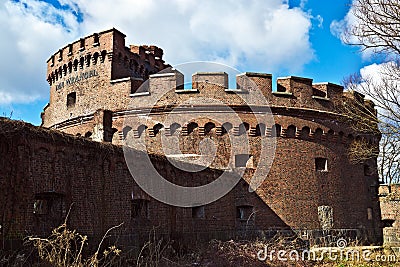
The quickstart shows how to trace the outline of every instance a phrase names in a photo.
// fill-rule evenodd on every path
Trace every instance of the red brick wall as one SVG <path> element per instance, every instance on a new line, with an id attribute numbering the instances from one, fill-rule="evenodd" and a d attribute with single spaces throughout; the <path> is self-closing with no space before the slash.
<path id="1" fill-rule="evenodd" d="M 40 128 L 19 122 L 2 119 L 0 123 L 0 144 L 1 160 L 0 188 L 4 190 L 0 196 L 0 210 L 2 230 L 2 238 L 7 239 L 25 236 L 29 234 L 45 234 L 61 222 L 73 202 L 69 223 L 70 227 L 90 236 L 100 238 L 108 228 L 124 221 L 123 227 L 116 232 L 124 238 L 141 235 L 144 239 L 152 226 L 158 226 L 159 231 L 186 238 L 189 234 L 198 233 L 208 236 L 228 237 L 249 226 L 249 224 L 236 218 L 237 206 L 244 205 L 254 206 L 255 220 L 251 221 L 249 229 L 320 229 L 317 213 L 318 205 L 328 205 L 333 207 L 334 221 L 334 228 L 356 228 L 377 231 L 367 219 L 367 207 L 374 205 L 367 197 L 365 180 L 361 170 L 345 163 L 339 149 L 334 150 L 335 144 L 329 145 L 323 150 L 320 144 L 293 139 L 279 138 L 275 166 L 260 189 L 255 193 L 248 193 L 248 186 L 243 180 L 227 195 L 211 204 L 205 206 L 205 218 L 192 218 L 192 208 L 180 208 L 166 205 L 147 196 L 135 183 L 126 166 L 121 147 L 95 142 Z M 220 175 L 221 170 L 207 169 L 199 173 L 188 173 L 174 167 L 161 156 L 152 156 L 154 165 L 165 178 L 177 184 L 203 184 L 207 181 L 211 181 Z M 131 217 L 131 204 L 132 192 L 135 197 L 147 198 L 149 210 L 148 218 L 136 219 Z M 61 206 L 53 206 L 55 210 L 43 215 L 35 214 L 33 204 L 39 197 L 54 201 L 61 201 Z M 325 156 L 329 158 L 332 171 L 318 175 L 309 175 L 314 172 L 313 156 Z M 303 150 L 295 151 L 301 145 L 309 157 L 305 157 Z M 374 208 L 374 221 L 379 212 Z M 252 174 L 250 168 L 244 178 Z M 133 240 L 121 238 L 127 243 Z"/>

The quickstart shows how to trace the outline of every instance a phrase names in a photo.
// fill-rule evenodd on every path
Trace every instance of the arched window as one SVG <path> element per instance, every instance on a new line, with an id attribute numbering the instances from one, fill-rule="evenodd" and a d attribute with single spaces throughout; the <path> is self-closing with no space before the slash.
<path id="1" fill-rule="evenodd" d="M 341 130 L 338 134 L 338 140 L 339 142 L 343 142 L 344 140 L 343 141 L 344 137 L 344 134 Z"/>
<path id="2" fill-rule="evenodd" d="M 90 138 L 92 136 L 92 132 L 89 131 L 85 133 L 84 137 L 86 138 Z"/>
<path id="3" fill-rule="evenodd" d="M 138 137 L 141 137 L 142 135 L 148 127 L 144 125 L 140 125 L 137 129 L 138 135 Z"/>
<path id="4" fill-rule="evenodd" d="M 353 142 L 354 138 L 355 137 L 351 134 L 350 133 L 347 137 L 349 143 Z"/>
<path id="5" fill-rule="evenodd" d="M 90 65 L 91 60 L 91 56 L 89 53 L 86 57 L 86 66 L 89 67 Z"/>
<path id="6" fill-rule="evenodd" d="M 73 66 L 72 62 L 69 62 L 68 65 L 68 72 L 71 73 L 72 71 Z"/>
<path id="7" fill-rule="evenodd" d="M 92 64 L 95 65 L 96 65 L 99 57 L 99 53 L 97 52 L 96 51 L 93 55 L 92 60 Z"/>
<path id="8" fill-rule="evenodd" d="M 77 59 L 75 59 L 73 65 L 74 72 L 75 71 L 77 71 L 77 68 L 79 63 Z"/>
<path id="9" fill-rule="evenodd" d="M 81 57 L 79 63 L 80 70 L 81 69 L 83 69 L 84 65 L 84 60 L 85 62 L 84 57 Z"/>
<path id="10" fill-rule="evenodd" d="M 76 92 L 72 92 L 68 94 L 67 97 L 67 108 L 71 108 L 75 106 L 76 100 Z"/>
<path id="11" fill-rule="evenodd" d="M 210 134 L 212 129 L 215 128 L 215 124 L 211 122 L 209 122 L 205 124 L 204 129 L 204 133 L 207 134 L 205 135 Z"/>
<path id="12" fill-rule="evenodd" d="M 306 126 L 304 126 L 301 131 L 301 137 L 302 139 L 306 139 L 309 138 L 310 130 L 310 128 Z"/>
<path id="13" fill-rule="evenodd" d="M 194 122 L 190 122 L 187 126 L 187 130 L 188 134 L 189 134 L 193 133 L 196 128 L 198 128 L 198 124 Z"/>
<path id="14" fill-rule="evenodd" d="M 330 129 L 327 133 L 327 137 L 329 141 L 332 141 L 334 138 L 334 130 Z"/>
<path id="15" fill-rule="evenodd" d="M 157 135 L 164 126 L 162 124 L 158 123 L 159 124 L 156 124 L 153 128 L 154 135 Z"/>
<path id="16" fill-rule="evenodd" d="M 181 129 L 181 125 L 177 123 L 173 123 L 172 125 L 171 123 L 170 130 L 170 134 L 173 135 L 180 127 Z"/>
<path id="17" fill-rule="evenodd" d="M 314 138 L 317 140 L 321 140 L 323 134 L 323 130 L 321 128 L 317 128 L 314 133 Z"/>
<path id="18" fill-rule="evenodd" d="M 256 126 L 255 132 L 255 136 L 265 136 L 266 130 L 266 125 L 262 123 L 258 124 Z"/>
<path id="19" fill-rule="evenodd" d="M 93 36 L 93 40 L 94 38 L 93 42 L 93 46 L 99 45 L 99 34 L 98 33 L 94 33 Z"/>
<path id="20" fill-rule="evenodd" d="M 221 135 L 227 134 L 233 127 L 231 123 L 227 122 L 226 122 L 222 124 L 221 129 Z"/>
<path id="21" fill-rule="evenodd" d="M 281 125 L 277 124 L 276 124 L 272 126 L 271 133 L 272 137 L 280 137 L 281 135 Z"/>
<path id="22" fill-rule="evenodd" d="M 106 50 L 103 50 L 101 53 L 101 62 L 103 63 L 105 59 L 107 53 Z"/>
<path id="23" fill-rule="evenodd" d="M 239 127 L 238 131 L 238 135 L 242 135 L 246 133 L 247 133 L 247 132 L 249 129 L 249 124 L 245 122 L 244 122 L 240 124 Z"/>
<path id="24" fill-rule="evenodd" d="M 290 125 L 290 127 L 289 125 L 286 131 L 286 137 L 293 138 L 295 137 L 296 133 L 296 127 L 294 125 Z"/>
<path id="25" fill-rule="evenodd" d="M 132 127 L 128 126 L 125 126 L 122 131 L 123 135 L 123 139 L 126 139 L 130 130 L 132 130 Z"/>

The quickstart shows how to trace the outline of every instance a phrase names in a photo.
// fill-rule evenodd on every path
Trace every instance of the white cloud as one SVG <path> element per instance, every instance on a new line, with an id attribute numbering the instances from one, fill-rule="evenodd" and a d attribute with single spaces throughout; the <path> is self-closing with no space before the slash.
<path id="1" fill-rule="evenodd" d="M 186 0 L 157 1 L 153 0 L 58 0 L 63 9 L 58 9 L 48 3 L 37 0 L 20 0 L 19 2 L 11 1 L 4 2 L 0 7 L 0 29 L 7 40 L 0 43 L 0 52 L 3 59 L 0 64 L 2 73 L 0 80 L 0 103 L 19 102 L 28 102 L 38 98 L 47 98 L 48 86 L 45 80 L 46 60 L 59 48 L 85 35 L 115 27 L 127 35 L 126 44 L 156 44 L 164 49 L 166 62 L 174 64 L 195 60 L 215 60 L 244 70 L 273 72 L 284 69 L 290 71 L 299 70 L 315 56 L 309 40 L 309 32 L 311 28 L 311 16 L 300 8 L 289 8 L 285 0 L 271 0 L 267 2 L 262 0 L 244 1 L 232 0 L 218 1 L 206 0 L 202 1 Z"/>
<path id="2" fill-rule="evenodd" d="M 352 27 L 352 26 L 358 24 L 357 19 L 354 14 L 354 10 L 353 6 L 355 5 L 358 0 L 352 0 L 351 6 L 345 17 L 341 20 L 335 20 L 331 22 L 330 29 L 332 34 L 341 40 L 343 44 L 349 44 L 347 43 L 355 44 L 359 43 L 359 40 L 354 36 L 345 33 Z M 361 50 L 361 55 L 364 60 L 370 59 L 373 57 L 374 53 L 374 49 L 365 49 Z"/>

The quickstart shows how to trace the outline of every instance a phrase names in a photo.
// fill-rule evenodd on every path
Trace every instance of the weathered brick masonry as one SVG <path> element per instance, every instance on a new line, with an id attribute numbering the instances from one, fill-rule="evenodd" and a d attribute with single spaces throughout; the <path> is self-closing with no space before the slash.
<path id="1" fill-rule="evenodd" d="M 391 185 L 381 185 L 379 188 L 380 203 L 382 216 L 383 236 L 383 245 L 386 247 L 390 247 L 400 256 L 400 195 L 400 184 L 393 184 Z"/>
<path id="2" fill-rule="evenodd" d="M 1 210 L 3 214 L 3 238 L 21 235 L 24 230 L 44 233 L 59 222 L 71 203 L 75 203 L 71 215 L 71 226 L 87 234 L 99 237 L 111 226 L 124 222 L 120 235 L 134 239 L 135 234 L 147 232 L 151 226 L 158 225 L 166 234 L 209 237 L 213 235 L 228 237 L 246 230 L 260 234 L 267 229 L 285 229 L 300 230 L 303 237 L 321 242 L 320 236 L 329 236 L 334 229 L 357 231 L 359 237 L 370 244 L 381 240 L 380 213 L 378 198 L 378 176 L 376 171 L 376 159 L 363 164 L 351 164 L 347 155 L 348 146 L 355 140 L 363 139 L 372 143 L 380 142 L 378 136 L 356 133 L 346 123 L 339 110 L 344 102 L 355 101 L 370 109 L 374 105 L 356 93 L 343 92 L 343 87 L 329 83 L 314 83 L 311 79 L 291 76 L 277 79 L 277 91 L 272 90 L 272 75 L 246 72 L 236 77 L 237 88 L 229 88 L 227 74 L 222 72 L 199 72 L 192 75 L 192 89 L 183 89 L 183 74 L 163 63 L 161 49 L 154 46 L 125 46 L 124 35 L 116 29 L 97 33 L 65 46 L 48 60 L 48 79 L 50 86 L 50 101 L 42 115 L 42 129 L 2 119 L 1 143 L 4 173 L 0 178 L 1 188 L 8 188 Z M 144 151 L 151 154 L 154 165 L 161 175 L 175 183 L 193 186 L 210 182 L 226 170 L 246 169 L 244 179 L 226 196 L 208 205 L 191 208 L 179 208 L 165 205 L 144 194 L 135 183 L 126 166 L 120 144 L 127 144 L 139 155 Z M 199 150 L 204 140 L 212 141 L 216 148 L 216 155 L 209 168 L 197 173 L 185 172 L 167 162 L 163 148 L 179 143 L 180 152 L 174 156 L 182 164 L 201 163 L 204 157 Z M 262 155 L 261 143 L 276 146 L 273 164 L 260 187 L 253 193 L 249 193 L 247 183 L 262 164 L 271 160 L 273 155 Z M 224 107 L 230 107 L 242 122 L 231 121 Z M 193 114 L 199 110 L 203 112 L 204 116 L 187 120 L 187 114 Z M 207 103 L 195 100 L 204 98 L 213 99 L 218 103 Z M 221 119 L 211 119 L 206 113 L 219 115 Z M 242 144 L 247 143 L 250 151 L 241 151 Z M 255 113 L 266 116 L 263 120 L 256 119 Z M 254 92 L 260 92 L 262 97 L 252 97 Z"/>

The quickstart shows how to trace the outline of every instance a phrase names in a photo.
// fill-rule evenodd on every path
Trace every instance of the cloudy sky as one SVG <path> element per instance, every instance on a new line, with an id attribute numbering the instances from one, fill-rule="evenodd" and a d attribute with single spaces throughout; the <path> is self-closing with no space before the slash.
<path id="1" fill-rule="evenodd" d="M 21 119 L 37 125 L 40 124 L 40 113 L 48 101 L 49 87 L 46 81 L 46 60 L 61 47 L 91 33 L 102 31 L 114 27 L 126 34 L 126 44 L 154 44 L 163 48 L 165 61 L 173 65 L 185 62 L 202 60 L 223 62 L 243 72 L 248 71 L 272 73 L 275 77 L 293 75 L 313 78 L 315 82 L 329 82 L 340 83 L 344 77 L 368 67 L 371 72 L 375 62 L 368 54 L 361 54 L 356 47 L 345 46 L 340 39 L 342 29 L 353 20 L 349 12 L 351 0 L 223 0 L 219 1 L 211 0 L 81 0 L 0 0 L 0 28 L 2 39 L 0 43 L 0 116 L 10 116 L 14 119 Z"/>

